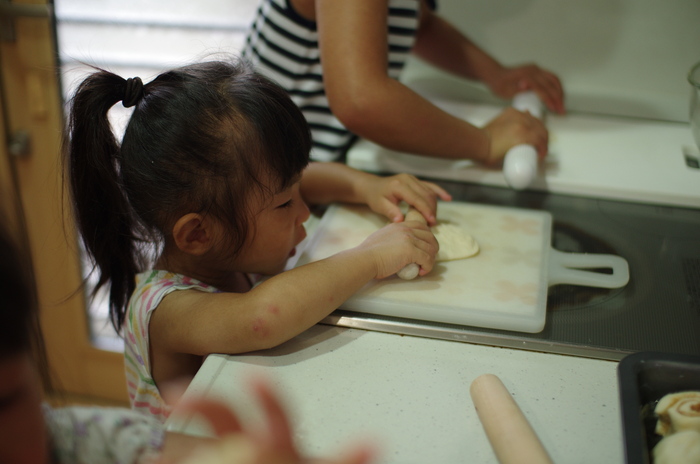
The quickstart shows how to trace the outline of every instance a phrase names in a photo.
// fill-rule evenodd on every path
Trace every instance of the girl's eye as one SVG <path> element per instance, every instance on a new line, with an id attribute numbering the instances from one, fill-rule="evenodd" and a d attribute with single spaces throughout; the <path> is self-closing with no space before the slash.
<path id="1" fill-rule="evenodd" d="M 290 200 L 278 206 L 278 208 L 282 208 L 283 209 L 292 207 L 293 201 L 291 198 Z"/>

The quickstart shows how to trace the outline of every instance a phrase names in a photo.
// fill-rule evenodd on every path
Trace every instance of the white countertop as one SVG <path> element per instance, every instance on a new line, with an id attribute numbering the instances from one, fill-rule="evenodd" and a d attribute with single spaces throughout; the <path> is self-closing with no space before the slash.
<path id="1" fill-rule="evenodd" d="M 369 438 L 381 448 L 380 463 L 497 463 L 475 410 L 469 392 L 470 383 L 481 374 L 491 373 L 501 377 L 555 463 L 624 463 L 623 444 L 615 362 L 580 358 L 335 327 L 320 324 L 275 349 L 248 355 L 209 355 L 185 395 L 214 395 L 224 399 L 252 421 L 260 413 L 251 406 L 247 381 L 254 373 L 261 372 L 271 379 L 286 401 L 291 413 L 297 440 L 302 448 L 313 455 L 326 456 L 358 439 Z M 189 417 L 172 417 L 169 423 L 170 430 L 206 435 L 206 429 Z"/>
<path id="2" fill-rule="evenodd" d="M 575 113 L 564 116 L 550 114 L 546 115 L 546 125 L 549 131 L 549 153 L 538 174 L 529 189 L 564 194 L 696 208 L 700 207 L 700 169 L 690 166 L 686 158 L 697 163 L 700 154 L 693 140 L 689 124 L 685 123 Z M 361 138 L 347 153 L 347 165 L 358 169 L 373 172 L 405 172 L 430 178 L 475 183 L 503 187 L 508 186 L 501 170 L 483 167 L 468 160 L 447 160 L 391 151 Z M 501 112 L 503 107 L 426 95 L 431 101 L 445 111 L 478 126 L 482 126 Z"/>

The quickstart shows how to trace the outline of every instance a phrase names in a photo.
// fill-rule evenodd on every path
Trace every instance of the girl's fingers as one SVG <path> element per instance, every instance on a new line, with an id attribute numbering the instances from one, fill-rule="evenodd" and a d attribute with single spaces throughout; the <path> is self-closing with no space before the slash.
<path id="1" fill-rule="evenodd" d="M 374 460 L 377 456 L 376 447 L 366 444 L 361 444 L 353 447 L 347 451 L 340 453 L 342 457 L 340 459 L 330 458 L 314 458 L 304 461 L 308 464 L 368 464 Z"/>
<path id="2" fill-rule="evenodd" d="M 368 202 L 374 211 L 387 217 L 393 223 L 405 221 L 399 203 L 403 201 L 417 210 L 425 217 L 429 225 L 436 225 L 436 218 L 437 200 L 451 201 L 452 197 L 446 190 L 434 183 L 422 181 L 414 176 L 407 174 L 399 174 L 382 180 L 380 186 Z"/>
<path id="3" fill-rule="evenodd" d="M 448 193 L 436 185 L 428 185 L 412 176 L 406 175 L 399 175 L 394 180 L 399 182 L 389 182 L 390 189 L 385 192 L 374 205 L 373 208 L 376 212 L 383 215 L 393 222 L 401 222 L 405 220 L 399 204 L 402 201 L 418 210 L 426 219 L 430 224 L 434 224 L 435 220 L 435 212 L 437 204 L 436 197 L 447 198 L 451 198 Z"/>
<path id="4" fill-rule="evenodd" d="M 452 198 L 449 193 L 439 186 L 430 182 L 421 181 L 414 177 L 415 183 L 411 184 L 405 194 L 400 199 L 404 201 L 419 211 L 430 225 L 436 225 L 437 198 L 446 201 L 451 201 Z"/>
<path id="5" fill-rule="evenodd" d="M 431 202 L 427 201 L 423 196 L 410 194 L 404 196 L 400 199 L 406 202 L 410 206 L 417 210 L 425 219 L 429 225 L 436 225 L 436 219 L 435 215 L 437 203 L 433 198 Z M 394 206 L 399 212 L 401 218 L 399 222 L 404 221 L 405 219 L 398 206 L 394 204 Z"/>
<path id="6" fill-rule="evenodd" d="M 431 271 L 435 263 L 435 257 L 439 249 L 439 245 L 433 233 L 429 230 L 427 226 L 422 225 L 413 229 L 413 233 L 415 238 L 413 244 L 414 248 L 419 251 L 413 256 L 417 259 L 413 261 L 420 266 L 420 275 L 426 275 Z"/>
<path id="7" fill-rule="evenodd" d="M 286 413 L 280 401 L 276 395 L 272 390 L 268 382 L 260 379 L 253 381 L 253 389 L 261 404 L 265 413 L 268 426 L 269 442 L 275 449 L 297 454 L 293 439 L 292 429 Z"/>
<path id="8" fill-rule="evenodd" d="M 180 401 L 185 392 L 190 380 L 185 378 L 169 382 L 161 387 L 161 393 L 163 397 L 168 404 L 175 405 L 175 411 L 184 414 L 201 415 L 212 427 L 217 436 L 222 436 L 231 433 L 240 433 L 242 429 L 238 417 L 221 401 L 202 397 Z"/>
<path id="9" fill-rule="evenodd" d="M 382 203 L 382 211 L 377 211 L 386 217 L 392 222 L 396 223 L 404 220 L 403 213 L 397 203 L 393 203 L 389 200 L 385 199 Z"/>
<path id="10" fill-rule="evenodd" d="M 422 184 L 432 191 L 439 198 L 444 201 L 451 201 L 452 197 L 447 191 L 438 185 L 431 182 L 422 181 Z"/>
<path id="11" fill-rule="evenodd" d="M 239 458 L 236 462 L 255 463 L 302 463 L 300 462 L 335 464 L 369 464 L 376 454 L 374 447 L 367 445 L 353 447 L 351 451 L 342 454 L 343 458 L 326 460 L 302 459 L 293 442 L 291 425 L 280 400 L 266 380 L 254 378 L 252 388 L 263 409 L 267 424 L 267 431 L 263 435 L 244 433 L 239 420 L 235 413 L 223 402 L 206 398 L 188 399 L 179 403 L 176 407 L 178 413 L 198 414 L 207 420 L 217 436 L 225 438 L 212 448 L 212 455 L 220 459 L 224 455 L 229 457 L 235 449 Z M 164 460 L 161 464 L 168 462 Z"/>
<path id="12" fill-rule="evenodd" d="M 364 445 L 366 446 L 361 446 L 346 454 L 344 458 L 337 462 L 337 464 L 369 464 L 376 456 L 376 451 L 372 447 Z"/>
<path id="13" fill-rule="evenodd" d="M 426 220 L 427 224 L 431 226 L 436 225 L 437 221 L 435 213 L 436 209 L 435 206 L 429 204 L 422 199 L 418 199 L 412 203 L 410 202 L 408 203 L 421 213 Z"/>

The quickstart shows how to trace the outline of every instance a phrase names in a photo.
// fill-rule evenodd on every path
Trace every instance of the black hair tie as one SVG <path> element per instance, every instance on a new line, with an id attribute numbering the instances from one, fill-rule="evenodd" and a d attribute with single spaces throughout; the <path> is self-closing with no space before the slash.
<path id="1" fill-rule="evenodd" d="M 122 99 L 122 103 L 124 107 L 128 108 L 133 106 L 137 104 L 143 95 L 143 81 L 138 77 L 127 79 L 125 83 L 124 94 Z"/>

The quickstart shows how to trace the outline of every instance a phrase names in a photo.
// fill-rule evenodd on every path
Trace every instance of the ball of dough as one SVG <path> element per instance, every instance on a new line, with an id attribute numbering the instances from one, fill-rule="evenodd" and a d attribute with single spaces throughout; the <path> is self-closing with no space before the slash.
<path id="1" fill-rule="evenodd" d="M 654 464 L 700 464 L 700 432 L 693 430 L 685 430 L 677 432 L 665 437 L 654 447 L 653 452 Z"/>
<path id="2" fill-rule="evenodd" d="M 656 406 L 654 411 L 658 418 L 656 429 L 656 433 L 660 435 L 665 436 L 678 431 L 692 429 L 700 432 L 700 392 L 696 391 L 688 391 L 665 395 Z"/>

